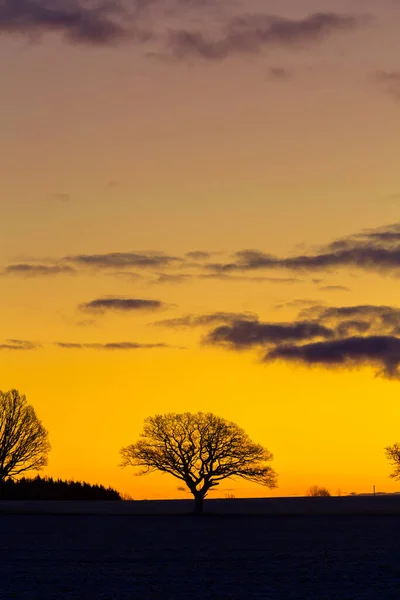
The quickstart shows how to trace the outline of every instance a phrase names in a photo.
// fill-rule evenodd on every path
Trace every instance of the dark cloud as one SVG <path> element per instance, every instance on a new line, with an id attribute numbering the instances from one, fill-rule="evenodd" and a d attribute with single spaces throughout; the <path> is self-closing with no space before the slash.
<path id="1" fill-rule="evenodd" d="M 212 61 L 224 59 L 230 56 L 255 54 L 272 47 L 296 47 L 321 40 L 333 33 L 355 29 L 363 23 L 364 18 L 355 16 L 332 13 L 315 13 L 301 19 L 292 19 L 265 14 L 245 14 L 231 18 L 224 5 L 206 0 L 0 0 L 0 35 L 21 35 L 35 38 L 47 34 L 57 33 L 70 42 L 96 46 L 113 45 L 123 42 L 146 44 L 150 42 L 160 42 L 160 50 L 149 51 L 148 55 L 169 56 L 180 58 L 200 58 Z M 192 16 L 197 24 L 202 23 L 200 30 L 190 30 L 188 24 L 183 27 L 171 25 L 171 17 L 179 24 L 184 16 L 186 24 L 194 20 L 185 17 Z M 209 33 L 219 21 L 223 23 L 219 33 L 212 37 Z"/>
<path id="2" fill-rule="evenodd" d="M 334 337 L 334 331 L 316 322 L 301 321 L 292 323 L 263 323 L 256 320 L 244 320 L 237 321 L 230 325 L 224 325 L 216 328 L 207 335 L 205 342 L 208 344 L 219 345 L 236 350 L 272 344 L 280 344 L 289 341 L 301 341 L 319 338 L 328 339 Z"/>
<path id="3" fill-rule="evenodd" d="M 81 304 L 79 307 L 81 310 L 86 311 L 102 313 L 115 311 L 120 312 L 154 311 L 163 308 L 164 304 L 158 300 L 154 300 L 131 298 L 124 298 L 108 297 L 106 298 L 99 298 L 86 303 Z"/>
<path id="4" fill-rule="evenodd" d="M 0 0 L 0 34 L 18 34 L 36 36 L 48 33 L 59 33 L 72 42 L 96 45 L 112 44 L 135 37 L 132 28 L 128 29 L 124 23 L 124 12 L 122 3 L 111 1 L 61 0 Z"/>
<path id="5" fill-rule="evenodd" d="M 91 267 L 97 269 L 110 269 L 133 268 L 158 268 L 167 267 L 178 264 L 182 259 L 173 256 L 169 256 L 162 253 L 150 252 L 137 253 L 135 252 L 116 252 L 112 253 L 87 255 L 85 254 L 65 257 L 63 260 L 81 266 Z"/>
<path id="6" fill-rule="evenodd" d="M 382 305 L 354 305 L 356 306 L 332 307 L 316 306 L 304 309 L 299 316 L 302 318 L 314 319 L 323 324 L 336 329 L 339 336 L 355 332 L 359 333 L 368 331 L 376 335 L 395 335 L 400 334 L 400 308 Z"/>
<path id="7" fill-rule="evenodd" d="M 389 72 L 385 71 L 381 71 L 376 74 L 375 79 L 396 101 L 400 101 L 400 71 L 391 71 Z"/>
<path id="8" fill-rule="evenodd" d="M 400 376 L 399 370 L 400 358 L 400 339 L 392 336 L 371 336 L 363 337 L 358 336 L 343 339 L 310 343 L 303 345 L 282 345 L 268 351 L 264 359 L 267 362 L 279 360 L 301 363 L 309 365 L 322 365 L 326 367 L 339 366 L 349 367 L 371 365 L 381 369 L 379 373 L 388 378 L 396 378 Z"/>
<path id="9" fill-rule="evenodd" d="M 19 263 L 21 264 L 10 265 L 5 268 L 2 275 L 11 275 L 25 277 L 33 277 L 50 276 L 62 274 L 74 274 L 75 270 L 71 267 L 66 265 L 50 265 Z"/>
<path id="10" fill-rule="evenodd" d="M 7 339 L 4 343 L 0 343 L 0 350 L 21 351 L 31 350 L 35 350 L 42 347 L 40 344 L 24 340 L 11 339 Z"/>
<path id="11" fill-rule="evenodd" d="M 151 325 L 173 328 L 186 328 L 203 327 L 220 323 L 233 323 L 242 320 L 251 320 L 257 317 L 252 313 L 215 312 L 214 313 L 199 315 L 187 315 L 187 316 L 163 320 L 152 323 Z"/>
<path id="12" fill-rule="evenodd" d="M 263 323 L 257 320 L 238 320 L 215 328 L 208 333 L 205 342 L 234 350 L 244 350 L 257 347 L 265 350 L 264 361 L 269 362 L 277 360 L 301 363 L 310 365 L 337 366 L 347 367 L 368 365 L 379 368 L 379 374 L 391 378 L 399 376 L 400 350 L 400 308 L 387 306 L 362 305 L 335 307 L 316 305 L 303 309 L 294 322 L 282 323 Z"/>
<path id="13" fill-rule="evenodd" d="M 124 351 L 146 349 L 161 349 L 174 348 L 167 344 L 161 343 L 149 344 L 130 342 L 95 343 L 75 343 L 57 342 L 56 344 L 59 348 L 66 349 L 83 349 L 102 350 L 117 351 L 119 350 Z"/>
<path id="14" fill-rule="evenodd" d="M 400 224 L 395 224 L 373 230 L 366 230 L 352 236 L 336 240 L 316 253 L 299 255 L 287 258 L 283 258 L 256 250 L 243 250 L 234 254 L 232 262 L 208 264 L 204 268 L 219 273 L 232 273 L 256 270 L 287 269 L 298 272 L 302 272 L 340 268 L 346 267 L 381 273 L 387 273 L 400 274 Z"/>
<path id="15" fill-rule="evenodd" d="M 218 37 L 211 38 L 201 31 L 178 30 L 171 32 L 169 42 L 172 54 L 177 58 L 198 58 L 209 61 L 216 61 L 225 59 L 233 55 L 242 55 L 257 54 L 268 48 L 275 47 L 288 47 L 299 46 L 322 40 L 330 34 L 354 29 L 361 25 L 364 19 L 351 15 L 346 15 L 331 13 L 316 13 L 302 19 L 292 19 L 262 14 L 248 14 L 230 20 L 227 24 L 224 32 Z"/>

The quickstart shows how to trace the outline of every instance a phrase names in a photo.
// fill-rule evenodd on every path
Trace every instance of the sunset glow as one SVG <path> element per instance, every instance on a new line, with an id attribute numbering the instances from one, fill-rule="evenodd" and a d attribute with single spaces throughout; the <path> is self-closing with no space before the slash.
<path id="1" fill-rule="evenodd" d="M 110 485 L 136 499 L 186 497 L 168 474 L 135 479 L 131 470 L 119 468 L 119 449 L 137 440 L 146 416 L 167 412 L 210 411 L 242 426 L 252 439 L 273 451 L 279 487 L 272 491 L 244 481 L 227 480 L 212 495 L 275 496 L 303 495 L 312 484 L 326 487 L 333 493 L 398 491 L 383 448 L 400 440 L 400 184 L 399 167 L 400 133 L 400 3 L 392 1 L 295 0 L 195 2 L 118 0 L 112 12 L 103 3 L 67 0 L 0 0 L 0 61 L 3 106 L 0 143 L 1 219 L 0 270 L 0 390 L 15 388 L 25 394 L 49 432 L 52 449 L 44 475 Z"/>

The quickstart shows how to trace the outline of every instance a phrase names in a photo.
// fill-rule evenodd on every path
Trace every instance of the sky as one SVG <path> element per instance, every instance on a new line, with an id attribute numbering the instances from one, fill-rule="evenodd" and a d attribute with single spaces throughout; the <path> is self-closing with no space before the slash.
<path id="1" fill-rule="evenodd" d="M 300 496 L 312 485 L 326 486 L 333 493 L 397 491 L 400 485 L 392 480 L 383 448 L 400 440 L 400 184 L 398 159 L 400 152 L 400 0 L 47 0 L 0 0 L 0 70 L 3 96 L 0 117 L 0 390 L 15 388 L 25 394 L 49 432 L 52 449 L 44 475 L 110 485 L 135 498 L 180 498 L 179 481 L 165 474 L 136 478 L 133 470 L 119 468 L 119 449 L 137 440 L 145 418 L 158 413 L 210 411 L 242 426 L 253 440 L 273 451 L 279 486 L 275 491 L 235 479 L 219 485 L 214 496 Z"/>

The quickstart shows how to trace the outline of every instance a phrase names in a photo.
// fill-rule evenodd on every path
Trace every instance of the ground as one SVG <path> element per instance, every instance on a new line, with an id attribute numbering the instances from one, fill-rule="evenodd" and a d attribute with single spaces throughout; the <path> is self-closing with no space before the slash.
<path id="1" fill-rule="evenodd" d="M 400 516 L 311 515 L 285 516 L 258 515 L 193 517 L 189 516 L 137 516 L 0 514 L 0 559 L 2 578 L 0 600 L 286 600 L 397 600 L 400 596 L 400 551 L 398 541 Z"/>

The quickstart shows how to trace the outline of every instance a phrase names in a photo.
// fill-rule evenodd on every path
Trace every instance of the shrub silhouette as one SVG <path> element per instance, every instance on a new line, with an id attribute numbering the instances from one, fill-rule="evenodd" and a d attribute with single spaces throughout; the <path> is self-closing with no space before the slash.
<path id="1" fill-rule="evenodd" d="M 312 497 L 330 497 L 331 495 L 328 489 L 323 487 L 316 486 L 312 486 L 307 490 L 307 494 L 305 495 Z"/>

